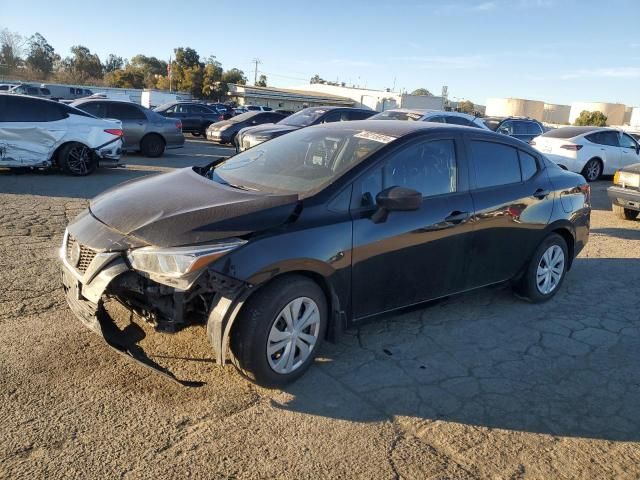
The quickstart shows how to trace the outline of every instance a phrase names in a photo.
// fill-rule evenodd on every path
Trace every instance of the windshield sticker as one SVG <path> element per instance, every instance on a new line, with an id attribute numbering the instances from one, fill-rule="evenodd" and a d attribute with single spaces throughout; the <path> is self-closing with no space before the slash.
<path id="1" fill-rule="evenodd" d="M 363 131 L 353 136 L 356 138 L 361 138 L 366 139 L 377 142 L 386 144 L 396 140 L 396 137 L 389 136 L 368 131 Z"/>
<path id="2" fill-rule="evenodd" d="M 417 120 L 423 116 L 421 114 L 413 113 L 407 113 L 407 116 L 412 119 L 415 120 Z"/>

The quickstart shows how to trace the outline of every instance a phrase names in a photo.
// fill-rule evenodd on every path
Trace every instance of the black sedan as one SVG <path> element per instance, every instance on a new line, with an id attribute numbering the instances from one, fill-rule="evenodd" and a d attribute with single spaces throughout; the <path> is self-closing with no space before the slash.
<path id="1" fill-rule="evenodd" d="M 265 125 L 246 128 L 240 131 L 236 139 L 236 151 L 239 152 L 255 146 L 263 142 L 290 132 L 313 125 L 343 121 L 362 120 L 366 119 L 377 113 L 374 110 L 343 107 L 325 106 L 327 107 L 312 107 L 306 108 L 281 120 L 274 125 Z"/>
<path id="2" fill-rule="evenodd" d="M 195 136 L 205 136 L 208 126 L 224 119 L 224 114 L 213 108 L 201 103 L 195 102 L 179 101 L 181 102 L 171 102 L 155 108 L 154 111 L 163 116 L 175 119 L 179 119 L 182 123 L 182 130 Z"/>
<path id="3" fill-rule="evenodd" d="M 206 139 L 223 144 L 234 143 L 237 135 L 240 130 L 247 127 L 277 122 L 285 118 L 285 115 L 274 112 L 251 111 L 236 116 L 224 121 L 221 121 L 211 125 L 206 132 Z"/>
<path id="4" fill-rule="evenodd" d="M 195 324 L 205 325 L 219 365 L 230 359 L 243 375 L 262 385 L 279 386 L 298 378 L 310 366 L 323 340 L 336 337 L 347 326 L 382 313 L 483 286 L 511 281 L 520 296 L 537 303 L 551 299 L 560 289 L 574 259 L 587 243 L 590 223 L 590 189 L 582 176 L 560 169 L 528 145 L 510 137 L 479 129 L 424 122 L 356 121 L 321 125 L 302 129 L 203 168 L 187 168 L 127 183 L 91 201 L 90 207 L 67 227 L 61 251 L 64 285 L 70 307 L 87 326 L 105 337 L 109 344 L 140 359 L 139 347 L 131 348 L 119 330 L 103 307 L 104 298 L 115 298 L 159 330 L 172 332 Z"/>

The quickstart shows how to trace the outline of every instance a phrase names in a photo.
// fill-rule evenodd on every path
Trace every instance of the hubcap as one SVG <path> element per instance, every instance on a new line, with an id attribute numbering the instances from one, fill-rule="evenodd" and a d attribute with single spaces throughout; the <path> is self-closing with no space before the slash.
<path id="1" fill-rule="evenodd" d="M 77 174 L 86 174 L 89 170 L 89 165 L 91 161 L 89 149 L 85 146 L 76 146 L 70 150 L 67 162 L 70 171 Z"/>
<path id="2" fill-rule="evenodd" d="M 591 161 L 587 167 L 587 176 L 589 180 L 595 180 L 599 177 L 600 171 L 600 164 L 596 161 Z"/>
<path id="3" fill-rule="evenodd" d="M 267 342 L 267 358 L 270 366 L 276 373 L 283 374 L 290 373 L 300 367 L 310 356 L 317 342 L 320 329 L 320 314 L 317 304 L 311 299 L 307 297 L 299 297 L 288 303 L 276 317 L 269 334 Z"/>
<path id="4" fill-rule="evenodd" d="M 554 291 L 560 282 L 564 273 L 565 258 L 562 248 L 557 245 L 553 245 L 547 249 L 541 258 L 537 269 L 536 284 L 539 292 L 546 295 Z"/>

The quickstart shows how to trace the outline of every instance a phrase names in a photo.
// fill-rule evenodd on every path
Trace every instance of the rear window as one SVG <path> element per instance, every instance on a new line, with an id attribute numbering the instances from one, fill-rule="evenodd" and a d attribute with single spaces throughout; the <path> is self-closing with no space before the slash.
<path id="1" fill-rule="evenodd" d="M 551 130 L 543 134 L 544 137 L 555 138 L 562 138 L 566 139 L 575 137 L 582 134 L 587 133 L 594 130 L 593 128 L 583 127 L 564 127 L 552 130 Z"/>
<path id="2" fill-rule="evenodd" d="M 12 96 L 5 99 L 5 110 L 3 120 L 9 122 L 47 122 L 59 120 L 66 118 L 66 113 L 64 109 L 64 105 L 49 101 L 26 97 L 16 96 Z"/>

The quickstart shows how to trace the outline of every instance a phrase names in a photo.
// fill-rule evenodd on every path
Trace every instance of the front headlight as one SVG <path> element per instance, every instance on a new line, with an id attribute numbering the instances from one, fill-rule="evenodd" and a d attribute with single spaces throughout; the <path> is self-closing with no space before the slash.
<path id="1" fill-rule="evenodd" d="M 130 250 L 127 256 L 133 269 L 155 276 L 167 277 L 175 279 L 187 276 L 191 273 L 199 270 L 222 256 L 246 243 L 244 239 L 233 239 L 206 246 L 165 248 L 146 247 Z"/>
<path id="2" fill-rule="evenodd" d="M 614 176 L 613 183 L 622 186 L 623 188 L 628 186 L 637 188 L 640 187 L 640 175 L 635 173 L 630 172 L 616 171 Z"/>
<path id="3" fill-rule="evenodd" d="M 232 126 L 229 124 L 226 125 L 224 125 L 217 128 L 218 131 L 221 132 L 226 130 Z"/>

